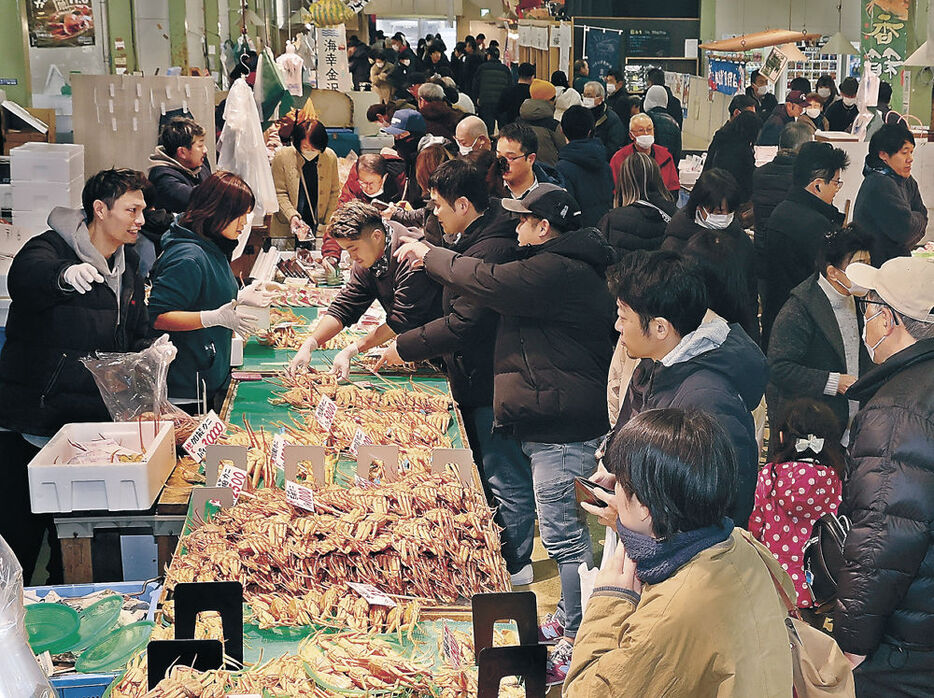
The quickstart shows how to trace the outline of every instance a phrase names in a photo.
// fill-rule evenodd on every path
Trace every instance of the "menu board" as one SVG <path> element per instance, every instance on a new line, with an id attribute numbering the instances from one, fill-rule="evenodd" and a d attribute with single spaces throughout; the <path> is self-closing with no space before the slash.
<path id="1" fill-rule="evenodd" d="M 669 30 L 639 28 L 630 28 L 626 42 L 626 55 L 630 57 L 658 57 L 671 56 L 671 38 Z"/>

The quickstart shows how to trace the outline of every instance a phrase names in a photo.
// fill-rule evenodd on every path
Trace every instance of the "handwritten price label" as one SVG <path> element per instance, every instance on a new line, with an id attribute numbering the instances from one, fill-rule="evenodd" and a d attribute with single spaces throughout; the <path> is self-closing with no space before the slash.
<path id="1" fill-rule="evenodd" d="M 329 432 L 338 409 L 336 402 L 325 395 L 321 397 L 315 411 L 315 417 L 317 422 L 324 430 Z"/>
<path id="2" fill-rule="evenodd" d="M 348 586 L 358 593 L 362 597 L 372 606 L 383 606 L 389 608 L 395 607 L 396 603 L 393 599 L 372 585 L 362 583 L 348 582 Z"/>
<path id="3" fill-rule="evenodd" d="M 350 452 L 355 456 L 357 455 L 359 447 L 365 445 L 372 445 L 372 439 L 364 432 L 359 427 L 355 433 L 354 437 L 349 447 Z"/>
<path id="4" fill-rule="evenodd" d="M 217 486 L 230 488 L 233 494 L 233 502 L 236 504 L 241 493 L 246 486 L 248 479 L 248 472 L 231 465 L 225 465 L 220 472 L 218 477 Z"/>
<path id="5" fill-rule="evenodd" d="M 282 434 L 277 434 L 274 438 L 271 446 L 270 455 L 272 464 L 277 468 L 281 469 L 284 468 L 284 449 L 286 445 L 285 439 Z"/>
<path id="6" fill-rule="evenodd" d="M 183 444 L 183 449 L 194 459 L 199 462 L 204 462 L 207 446 L 215 444 L 226 431 L 227 426 L 212 409 Z"/>
<path id="7" fill-rule="evenodd" d="M 287 501 L 295 506 L 311 512 L 315 512 L 314 499 L 314 493 L 311 489 L 301 486 L 296 483 L 291 481 L 287 481 L 285 490 Z"/>

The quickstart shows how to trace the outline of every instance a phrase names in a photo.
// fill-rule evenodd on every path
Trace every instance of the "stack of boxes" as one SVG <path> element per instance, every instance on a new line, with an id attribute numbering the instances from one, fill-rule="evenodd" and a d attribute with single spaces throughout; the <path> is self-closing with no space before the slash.
<path id="1" fill-rule="evenodd" d="M 84 183 L 84 146 L 75 144 L 59 144 L 31 142 L 15 148 L 11 152 L 12 215 L 14 226 L 19 228 L 29 236 L 37 235 L 48 229 L 47 220 L 50 211 L 57 206 L 81 208 L 81 195 Z"/>

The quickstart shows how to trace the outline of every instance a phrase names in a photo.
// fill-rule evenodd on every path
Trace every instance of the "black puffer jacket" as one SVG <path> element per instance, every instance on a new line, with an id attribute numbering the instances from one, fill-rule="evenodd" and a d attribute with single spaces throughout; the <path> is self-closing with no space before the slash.
<path id="1" fill-rule="evenodd" d="M 853 220 L 872 234 L 871 261 L 873 266 L 880 267 L 885 261 L 898 256 L 909 256 L 912 248 L 924 237 L 928 219 L 927 209 L 922 199 L 917 181 L 911 176 L 903 178 L 884 166 L 874 168 L 867 165 L 863 170 L 864 177 L 853 208 Z"/>
<path id="2" fill-rule="evenodd" d="M 766 228 L 768 220 L 777 205 L 785 199 L 792 185 L 794 164 L 798 153 L 788 150 L 781 150 L 772 161 L 755 169 L 752 178 L 752 200 L 754 212 L 755 228 L 754 240 L 757 260 L 757 277 L 765 279 L 768 264 L 766 256 Z"/>
<path id="3" fill-rule="evenodd" d="M 675 202 L 663 198 L 655 192 L 648 194 L 648 204 L 637 202 L 631 205 L 612 209 L 600 220 L 598 226 L 614 249 L 618 259 L 629 252 L 637 250 L 655 251 L 659 249 L 664 238 L 667 225 L 677 210 Z"/>
<path id="4" fill-rule="evenodd" d="M 492 309 L 478 305 L 446 285 L 442 293 L 442 317 L 398 336 L 396 341 L 399 354 L 405 361 L 416 361 L 443 356 L 451 384 L 452 396 L 462 408 L 489 407 L 493 402 L 493 356 L 499 315 Z M 468 226 L 467 231 L 453 239 L 445 235 L 445 247 L 459 254 L 495 264 L 514 261 L 518 253 L 515 229 L 516 221 L 506 214 L 498 200 L 493 200 L 487 212 Z"/>
<path id="5" fill-rule="evenodd" d="M 613 262 L 613 252 L 598 231 L 592 228 L 569 232 L 544 244 L 524 249 L 524 258 L 509 263 L 495 265 L 434 247 L 425 258 L 425 267 L 432 278 L 501 314 L 494 359 L 494 426 L 515 435 L 522 440 L 555 443 L 573 443 L 598 438 L 609 428 L 605 404 L 606 384 L 612 352 L 615 305 L 605 282 L 605 270 Z"/>
<path id="6" fill-rule="evenodd" d="M 500 96 L 514 82 L 512 73 L 509 68 L 497 60 L 488 60 L 478 66 L 473 79 L 473 89 L 472 94 L 478 108 L 482 107 L 485 110 L 494 110 L 498 108 Z"/>
<path id="7" fill-rule="evenodd" d="M 753 174 L 755 170 L 755 158 L 753 146 L 750 142 L 744 141 L 742 137 L 731 128 L 732 122 L 727 123 L 716 132 L 709 146 L 703 170 L 705 172 L 714 168 L 719 168 L 725 170 L 734 176 L 739 186 L 741 202 L 749 201 L 752 195 L 753 179 Z"/>
<path id="8" fill-rule="evenodd" d="M 851 460 L 841 510 L 853 524 L 845 542 L 843 569 L 838 571 L 838 602 L 834 612 L 834 636 L 843 650 L 859 655 L 871 654 L 882 640 L 897 646 L 934 650 L 934 447 L 934 340 L 927 339 L 901 351 L 859 379 L 846 393 L 863 404 L 851 427 L 850 450 Z"/>
<path id="9" fill-rule="evenodd" d="M 597 137 L 571 141 L 560 150 L 556 168 L 564 178 L 564 187 L 579 205 L 582 213 L 580 223 L 585 227 L 594 227 L 612 206 L 613 188 L 613 178 L 607 159 L 604 145 Z"/>

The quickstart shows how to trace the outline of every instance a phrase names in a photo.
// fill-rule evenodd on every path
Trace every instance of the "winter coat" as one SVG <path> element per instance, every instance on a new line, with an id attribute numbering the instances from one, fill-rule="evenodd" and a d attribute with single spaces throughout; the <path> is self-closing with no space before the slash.
<path id="1" fill-rule="evenodd" d="M 443 356 L 451 385 L 452 396 L 461 408 L 490 407 L 493 403 L 493 358 L 499 315 L 491 309 L 480 305 L 449 287 L 445 286 L 442 293 L 442 317 L 399 335 L 395 343 L 400 356 L 408 362 Z M 506 214 L 499 201 L 494 199 L 489 209 L 456 237 L 445 236 L 445 246 L 453 252 L 494 264 L 513 261 L 518 255 L 515 230 L 515 220 Z"/>
<path id="2" fill-rule="evenodd" d="M 767 93 L 760 97 L 757 93 L 755 87 L 751 86 L 746 89 L 746 95 L 752 98 L 757 102 L 756 113 L 764 120 L 768 118 L 778 104 L 777 99 L 773 93 Z"/>
<path id="3" fill-rule="evenodd" d="M 667 189 L 671 192 L 677 193 L 680 189 L 680 181 L 678 169 L 670 152 L 663 146 L 654 143 L 649 152 L 659 166 L 663 180 Z M 622 147 L 611 157 L 610 164 L 614 179 L 614 188 L 618 183 L 618 178 L 621 165 L 635 150 L 635 145 L 631 143 Z"/>
<path id="4" fill-rule="evenodd" d="M 530 99 L 530 83 L 517 83 L 508 86 L 500 95 L 497 107 L 497 118 L 501 126 L 514 122 L 518 119 L 521 106 L 526 100 Z"/>
<path id="5" fill-rule="evenodd" d="M 149 299 L 150 318 L 154 324 L 161 314 L 173 311 L 200 311 L 217 309 L 237 297 L 238 285 L 225 254 L 216 244 L 175 223 L 165 235 L 162 242 L 163 252 L 152 270 L 152 288 Z M 188 331 L 170 332 L 170 338 L 179 351 L 169 368 L 168 379 L 168 397 L 194 400 L 201 391 L 199 379 L 205 381 L 208 395 L 212 395 L 224 387 L 229 377 L 232 331 L 226 327 L 217 326 Z"/>
<path id="6" fill-rule="evenodd" d="M 811 461 L 793 461 L 781 463 L 769 463 L 759 472 L 754 508 L 750 521 L 749 530 L 777 559 L 794 584 L 799 608 L 808 608 L 814 605 L 810 590 L 805 577 L 803 551 L 805 543 L 810 539 L 815 521 L 827 513 L 837 513 L 842 497 L 842 482 L 836 472 L 830 467 Z"/>
<path id="7" fill-rule="evenodd" d="M 745 527 L 752 509 L 757 476 L 759 451 L 751 412 L 759 406 L 765 388 L 767 375 L 766 360 L 759 348 L 738 324 L 728 324 L 716 315 L 713 321 L 702 323 L 697 330 L 683 337 L 669 365 L 643 358 L 633 375 L 617 423 L 624 424 L 634 416 L 649 409 L 664 408 L 701 408 L 717 419 L 728 435 L 737 458 L 738 470 L 736 497 L 730 515 L 737 525 Z"/>
<path id="8" fill-rule="evenodd" d="M 562 694 L 568 698 L 615 697 L 619 696 L 718 698 L 789 698 L 792 694 L 792 659 L 785 622 L 787 611 L 776 591 L 770 570 L 792 600 L 795 588 L 776 560 L 746 532 L 736 528 L 726 541 L 703 550 L 665 581 L 644 586 L 640 595 L 614 587 L 596 587 L 586 607 Z"/>
<path id="9" fill-rule="evenodd" d="M 849 108 L 845 106 L 842 99 L 838 99 L 827 106 L 824 112 L 824 116 L 828 123 L 831 131 L 848 131 L 854 122 L 858 112 L 858 106 L 855 104 Z"/>
<path id="10" fill-rule="evenodd" d="M 766 392 L 772 422 L 777 425 L 784 421 L 786 404 L 795 399 L 807 397 L 824 403 L 831 408 L 844 429 L 848 426 L 850 417 L 848 399 L 850 394 L 827 396 L 824 392 L 830 373 L 847 374 L 845 351 L 841 331 L 827 296 L 818 284 L 817 275 L 813 275 L 793 289 L 772 326 L 767 355 L 769 363 L 770 377 Z M 864 346 L 860 342 L 858 374 L 862 375 L 873 366 Z M 861 313 L 856 312 L 857 325 L 862 329 L 863 319 Z"/>
<path id="11" fill-rule="evenodd" d="M 92 375 L 78 360 L 97 352 L 136 352 L 148 345 L 148 318 L 142 281 L 137 272 L 138 261 L 135 252 L 126 245 L 117 250 L 112 260 L 113 268 L 119 271 L 119 303 L 115 290 L 117 278 L 112 278 L 110 283 L 93 283 L 88 293 L 80 294 L 62 283 L 62 274 L 68 267 L 85 262 L 93 263 L 100 273 L 110 276 L 110 268 L 98 252 L 96 261 L 84 253 L 90 245 L 83 209 L 55 208 L 48 218 L 52 229 L 28 241 L 14 257 L 8 276 L 11 304 L 6 324 L 6 340 L 0 353 L 0 427 L 25 434 L 52 436 L 66 423 L 112 421 Z M 77 246 L 76 239 L 83 235 L 83 245 Z"/>
<path id="12" fill-rule="evenodd" d="M 595 120 L 593 135 L 601 140 L 606 148 L 607 160 L 621 148 L 625 143 L 628 135 L 625 127 L 617 114 L 604 104 L 591 110 Z"/>
<path id="13" fill-rule="evenodd" d="M 761 279 L 766 278 L 768 262 L 766 256 L 766 234 L 768 220 L 776 206 L 785 200 L 793 183 L 793 170 L 797 152 L 788 150 L 780 150 L 773 160 L 755 169 L 752 178 L 752 190 L 751 199 L 753 204 L 755 225 L 754 240 L 757 258 L 757 276 Z"/>
<path id="14" fill-rule="evenodd" d="M 465 116 L 462 112 L 455 110 L 444 101 L 425 102 L 420 111 L 426 123 L 428 134 L 445 137 L 454 142 L 457 123 Z"/>
<path id="15" fill-rule="evenodd" d="M 703 172 L 717 167 L 725 170 L 734 176 L 739 186 L 741 202 L 749 201 L 752 195 L 753 185 L 753 177 L 755 170 L 755 156 L 752 144 L 745 141 L 732 132 L 728 123 L 716 132 L 710 144 L 704 164 Z"/>
<path id="16" fill-rule="evenodd" d="M 565 188 L 578 203 L 582 212 L 580 223 L 583 227 L 594 227 L 612 206 L 613 182 L 604 147 L 599 138 L 591 137 L 570 142 L 560 150 L 557 168 L 565 179 Z"/>
<path id="17" fill-rule="evenodd" d="M 379 95 L 380 101 L 386 103 L 391 99 L 395 88 L 391 78 L 393 72 L 396 64 L 386 61 L 381 69 L 376 63 L 371 65 L 369 79 L 371 84 Z"/>
<path id="18" fill-rule="evenodd" d="M 863 406 L 852 423 L 849 452 L 851 459 L 841 510 L 852 523 L 844 548 L 842 569 L 837 570 L 838 600 L 834 613 L 833 634 L 842 650 L 859 655 L 871 654 L 883 639 L 893 645 L 929 650 L 934 648 L 934 448 L 934 339 L 926 339 L 900 351 L 855 382 L 847 391 L 851 398 L 860 400 Z"/>
<path id="19" fill-rule="evenodd" d="M 535 159 L 553 166 L 558 162 L 558 151 L 569 142 L 560 130 L 560 124 L 554 117 L 555 107 L 550 101 L 526 99 L 519 108 L 519 123 L 523 123 L 531 127 L 536 134 L 538 142 Z"/>
<path id="20" fill-rule="evenodd" d="M 276 238 L 292 238 L 291 225 L 291 218 L 298 214 L 299 191 L 302 186 L 302 168 L 304 160 L 300 152 L 293 147 L 289 146 L 278 149 L 273 158 L 271 168 L 279 209 L 271 218 L 269 236 Z M 315 210 L 318 224 L 317 235 L 322 235 L 329 218 L 337 207 L 341 189 L 337 163 L 337 157 L 333 150 L 326 148 L 318 157 L 318 196 Z"/>
<path id="21" fill-rule="evenodd" d="M 369 47 L 364 44 L 359 44 L 354 49 L 348 61 L 348 65 L 353 81 L 354 88 L 358 90 L 360 83 L 368 83 L 370 76 L 370 71 L 371 65 L 369 61 L 370 56 Z"/>
<path id="22" fill-rule="evenodd" d="M 653 122 L 656 143 L 669 151 L 676 167 L 681 158 L 682 144 L 682 134 L 677 122 L 671 117 L 663 107 L 654 107 L 647 112 Z"/>
<path id="23" fill-rule="evenodd" d="M 478 69 L 484 62 L 481 56 L 476 54 L 465 54 L 462 60 L 463 64 L 461 68 L 460 76 L 460 80 L 457 81 L 458 89 L 468 93 L 474 102 L 477 103 L 477 98 L 475 78 Z"/>
<path id="24" fill-rule="evenodd" d="M 886 167 L 875 169 L 867 167 L 863 171 L 864 177 L 853 208 L 853 221 L 865 229 L 872 235 L 871 260 L 873 266 L 880 267 L 886 260 L 899 256 L 909 256 L 913 247 L 924 237 L 928 220 L 928 214 L 916 180 L 911 175 L 906 179 L 896 174 Z"/>
<path id="25" fill-rule="evenodd" d="M 683 107 L 681 102 L 678 98 L 674 96 L 670 88 L 666 84 L 664 87 L 668 96 L 666 111 L 672 118 L 677 123 L 679 131 L 683 128 Z"/>
<path id="26" fill-rule="evenodd" d="M 198 170 L 191 170 L 166 154 L 162 146 L 157 146 L 154 153 L 150 157 L 150 162 L 154 165 L 149 169 L 148 178 L 151 187 L 146 190 L 147 207 L 144 214 L 146 221 L 141 232 L 155 244 L 157 253 L 161 250 L 160 246 L 161 237 L 171 224 L 174 214 L 183 212 L 187 209 L 193 190 L 211 176 L 211 167 L 206 159 Z"/>
<path id="27" fill-rule="evenodd" d="M 799 122 L 805 124 L 812 132 L 812 134 L 819 130 L 824 131 L 830 130 L 829 123 L 825 116 L 821 113 L 815 120 L 805 114 L 803 114 L 798 119 Z"/>
<path id="28" fill-rule="evenodd" d="M 591 440 L 606 433 L 608 424 L 604 401 L 608 371 L 613 348 L 612 334 L 616 311 L 605 282 L 605 270 L 613 261 L 613 252 L 596 229 L 583 229 L 563 234 L 543 244 L 523 249 L 520 260 L 503 264 L 492 264 L 435 247 L 424 257 L 425 268 L 431 277 L 475 302 L 490 308 L 501 315 L 494 356 L 494 427 L 527 442 L 570 443 Z"/>
<path id="29" fill-rule="evenodd" d="M 814 273 L 817 258 L 824 236 L 838 224 L 842 222 L 843 216 L 833 205 L 824 203 L 816 196 L 799 187 L 791 190 L 785 200 L 774 209 L 767 226 L 766 248 L 767 272 L 762 316 L 763 338 L 766 346 L 773 322 L 794 288 Z"/>
<path id="30" fill-rule="evenodd" d="M 488 60 L 477 66 L 473 80 L 473 89 L 471 94 L 477 107 L 485 112 L 495 111 L 498 107 L 500 96 L 513 82 L 513 75 L 509 68 L 497 60 Z"/>
<path id="31" fill-rule="evenodd" d="M 372 304 L 374 300 L 379 302 L 386 312 L 386 324 L 397 334 L 420 326 L 440 316 L 441 289 L 420 269 L 413 269 L 409 262 L 399 262 L 393 253 L 401 246 L 401 235 L 421 237 L 418 230 L 410 229 L 389 220 L 387 226 L 391 232 L 391 242 L 387 247 L 385 255 L 388 264 L 381 273 L 354 262 L 349 280 L 324 313 L 339 320 L 345 328 L 355 324 Z"/>
<path id="32" fill-rule="evenodd" d="M 794 121 L 794 118 L 788 114 L 785 103 L 781 103 L 776 105 L 769 116 L 764 122 L 759 134 L 756 144 L 764 146 L 775 146 L 779 145 L 780 134 L 785 125 Z"/>
<path id="33" fill-rule="evenodd" d="M 547 183 L 554 184 L 563 188 L 566 186 L 564 176 L 557 168 L 546 163 L 536 160 L 532 166 L 533 174 L 539 183 Z"/>
<path id="34" fill-rule="evenodd" d="M 666 199 L 654 192 L 650 192 L 647 201 L 636 202 L 630 205 L 611 209 L 600 221 L 598 226 L 616 252 L 617 259 L 632 251 L 639 250 L 655 251 L 659 249 L 664 238 L 667 225 L 677 210 L 675 202 Z"/>

